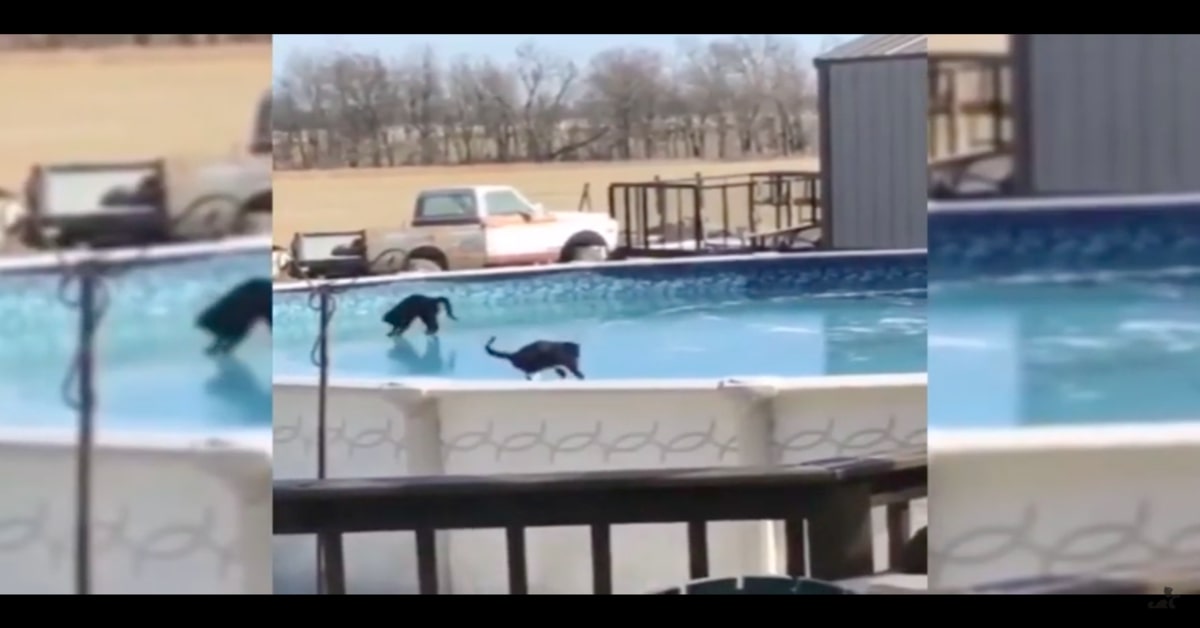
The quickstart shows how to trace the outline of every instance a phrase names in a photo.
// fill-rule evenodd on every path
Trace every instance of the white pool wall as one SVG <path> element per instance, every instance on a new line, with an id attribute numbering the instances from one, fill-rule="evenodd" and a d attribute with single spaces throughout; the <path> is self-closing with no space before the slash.
<path id="1" fill-rule="evenodd" d="M 936 517 L 930 528 L 930 587 L 960 587 L 1013 578 L 1101 571 L 1116 566 L 1194 555 L 1200 560 L 1200 420 L 1196 421 L 1170 424 L 1089 425 L 975 430 L 932 430 L 929 439 L 930 463 L 930 493 Z"/>

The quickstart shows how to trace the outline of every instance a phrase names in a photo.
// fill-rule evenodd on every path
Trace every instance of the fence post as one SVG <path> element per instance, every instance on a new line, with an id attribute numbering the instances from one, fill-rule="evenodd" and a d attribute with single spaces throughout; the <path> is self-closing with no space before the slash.
<path id="1" fill-rule="evenodd" d="M 666 192 L 662 185 L 662 180 L 659 175 L 655 175 L 653 179 L 655 194 L 654 198 L 655 210 L 658 220 L 658 225 L 665 240 L 668 236 L 669 226 L 669 221 L 668 204 L 666 200 Z M 651 228 L 648 220 L 644 220 L 644 227 L 645 233 L 649 233 Z"/>
<path id="2" fill-rule="evenodd" d="M 328 285 L 319 285 L 319 330 L 317 354 L 319 373 L 317 409 L 317 479 L 324 480 L 327 474 L 326 428 L 327 394 L 329 361 L 328 348 L 328 328 L 331 318 L 330 289 Z M 339 563 L 330 559 L 329 552 L 333 551 L 336 544 L 324 534 L 317 534 L 317 589 L 320 594 L 328 593 L 326 572 L 330 565 Z"/>
<path id="3" fill-rule="evenodd" d="M 329 287 L 322 285 L 319 289 L 319 319 L 318 358 L 319 376 L 317 408 L 318 414 L 318 448 L 317 475 L 318 479 L 326 479 L 326 445 L 325 432 L 329 357 L 328 356 L 328 327 L 331 316 L 330 308 Z"/>
<path id="4" fill-rule="evenodd" d="M 90 541 L 92 461 L 94 434 L 95 393 L 94 388 L 94 335 L 97 317 L 96 306 L 96 285 L 101 271 L 97 263 L 89 261 L 81 265 L 79 340 L 80 345 L 78 354 L 79 422 L 77 471 L 76 556 L 75 574 L 76 594 L 85 595 L 91 593 L 91 545 Z"/>

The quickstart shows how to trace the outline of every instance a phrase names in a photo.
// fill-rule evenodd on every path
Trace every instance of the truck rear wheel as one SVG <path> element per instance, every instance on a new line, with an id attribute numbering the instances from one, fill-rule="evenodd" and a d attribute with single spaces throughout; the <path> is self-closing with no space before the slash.
<path id="1" fill-rule="evenodd" d="M 405 261 L 404 267 L 406 271 L 415 272 L 441 272 L 445 270 L 443 267 L 433 260 L 422 258 L 410 258 Z"/>
<path id="2" fill-rule="evenodd" d="M 586 262 L 603 261 L 607 259 L 608 253 L 606 246 L 602 245 L 583 245 L 572 247 L 568 252 L 568 260 L 574 262 Z"/>

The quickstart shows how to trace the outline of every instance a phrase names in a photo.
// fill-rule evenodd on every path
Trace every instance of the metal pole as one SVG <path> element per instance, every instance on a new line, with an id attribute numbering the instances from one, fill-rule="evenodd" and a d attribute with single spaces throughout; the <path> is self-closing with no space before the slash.
<path id="1" fill-rule="evenodd" d="M 318 345 L 319 379 L 317 410 L 318 414 L 317 463 L 317 477 L 320 481 L 326 478 L 326 411 L 329 362 L 328 347 L 328 327 L 330 320 L 330 288 L 324 285 L 319 287 L 319 330 Z M 326 593 L 326 579 L 324 575 L 326 567 L 326 540 L 323 534 L 317 537 L 317 588 L 319 593 Z"/>
<path id="2" fill-rule="evenodd" d="M 326 446 L 325 431 L 328 377 L 329 358 L 328 353 L 328 326 L 330 322 L 330 305 L 328 288 L 322 287 L 320 295 L 320 316 L 319 357 L 318 424 L 319 433 L 318 444 L 318 479 L 326 479 Z"/>
<path id="3" fill-rule="evenodd" d="M 85 263 L 81 276 L 78 381 L 80 397 L 77 480 L 76 558 L 75 581 L 77 594 L 86 595 L 91 592 L 91 549 L 90 526 L 92 463 L 95 401 L 94 388 L 94 333 L 96 325 L 96 308 L 95 290 L 98 277 L 98 268 L 92 263 Z"/>

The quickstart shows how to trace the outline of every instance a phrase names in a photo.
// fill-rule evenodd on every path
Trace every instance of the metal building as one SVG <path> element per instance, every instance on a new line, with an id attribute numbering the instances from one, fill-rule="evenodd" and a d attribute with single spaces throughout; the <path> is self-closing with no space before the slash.
<path id="1" fill-rule="evenodd" d="M 1176 34 L 1012 34 L 1015 182 L 1018 193 L 1150 193 L 1200 190 L 1200 35 Z"/>
<path id="2" fill-rule="evenodd" d="M 927 240 L 926 177 L 927 84 L 926 35 L 865 35 L 817 57 L 822 205 L 826 241 L 834 249 L 924 248 Z"/>

